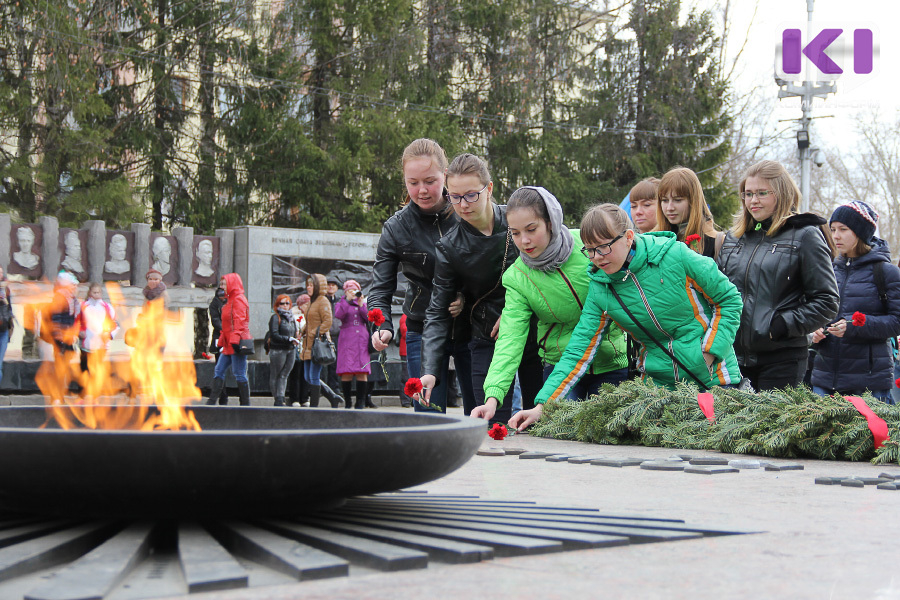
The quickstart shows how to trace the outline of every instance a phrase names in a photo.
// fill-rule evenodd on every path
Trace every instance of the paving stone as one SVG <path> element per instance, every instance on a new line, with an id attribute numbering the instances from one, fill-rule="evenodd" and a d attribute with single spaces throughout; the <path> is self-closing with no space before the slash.
<path id="1" fill-rule="evenodd" d="M 548 452 L 534 451 L 529 451 L 518 455 L 519 459 L 542 459 L 559 454 L 559 453 Z"/>
<path id="2" fill-rule="evenodd" d="M 526 450 L 522 448 L 505 448 L 507 449 L 504 449 L 506 455 L 520 455 L 526 452 Z"/>
<path id="3" fill-rule="evenodd" d="M 815 484 L 826 485 L 839 485 L 847 477 L 819 477 L 815 479 Z"/>
<path id="4" fill-rule="evenodd" d="M 884 483 L 890 483 L 894 481 L 886 478 L 876 477 L 854 477 L 855 480 L 862 481 L 864 485 L 876 485 Z"/>
<path id="5" fill-rule="evenodd" d="M 721 457 L 705 456 L 691 458 L 689 462 L 693 465 L 710 465 L 721 466 L 728 465 L 729 459 Z"/>
<path id="6" fill-rule="evenodd" d="M 684 461 L 678 462 L 666 460 L 657 460 L 653 461 L 645 461 L 640 464 L 640 469 L 666 471 L 683 471 L 688 464 Z"/>
<path id="7" fill-rule="evenodd" d="M 840 482 L 840 486 L 851 487 L 857 487 L 861 488 L 866 486 L 861 480 L 857 479 L 849 478 L 851 479 L 845 479 Z"/>
<path id="8" fill-rule="evenodd" d="M 757 469 L 762 467 L 763 465 L 760 460 L 746 459 L 735 459 L 728 462 L 729 466 L 740 469 Z"/>
<path id="9" fill-rule="evenodd" d="M 477 455 L 482 456 L 505 456 L 506 452 L 502 449 L 494 448 L 484 448 L 477 451 Z"/>
<path id="10" fill-rule="evenodd" d="M 595 460 L 605 459 L 608 457 L 592 456 L 594 457 L 586 456 L 577 456 L 573 457 L 569 457 L 568 462 L 572 464 L 581 464 L 590 463 Z"/>
<path id="11" fill-rule="evenodd" d="M 707 475 L 725 473 L 737 473 L 741 470 L 732 467 L 719 465 L 697 465 L 695 466 L 691 466 L 684 468 L 685 473 L 703 474 Z"/>
<path id="12" fill-rule="evenodd" d="M 765 466 L 765 471 L 781 471 L 800 470 L 804 470 L 804 466 L 799 464 L 793 463 L 788 463 L 780 464 L 770 463 Z"/>
<path id="13" fill-rule="evenodd" d="M 549 456 L 544 459 L 548 462 L 567 462 L 571 458 L 577 458 L 576 456 L 568 455 L 552 455 L 554 456 Z"/>
<path id="14" fill-rule="evenodd" d="M 877 489 L 890 490 L 894 491 L 896 490 L 900 490 L 900 485 L 891 481 L 890 483 L 883 483 L 876 485 Z"/>
<path id="15" fill-rule="evenodd" d="M 900 479 L 900 473 L 891 473 L 883 472 L 878 475 L 878 476 L 884 478 L 895 480 L 896 480 Z"/>
<path id="16" fill-rule="evenodd" d="M 677 454 L 676 456 L 685 461 L 689 461 L 693 458 L 693 454 L 687 454 L 683 453 L 681 454 Z"/>
<path id="17" fill-rule="evenodd" d="M 601 459 L 590 460 L 590 464 L 597 466 L 617 467 L 618 468 L 630 466 L 638 466 L 647 461 L 646 459 L 632 458 L 619 459 L 615 458 L 601 458 Z"/>

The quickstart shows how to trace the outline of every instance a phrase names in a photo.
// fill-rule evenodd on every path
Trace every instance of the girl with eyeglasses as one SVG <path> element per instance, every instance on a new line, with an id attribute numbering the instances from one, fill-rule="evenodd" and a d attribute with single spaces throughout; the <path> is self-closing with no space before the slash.
<path id="1" fill-rule="evenodd" d="M 686 381 L 704 387 L 737 384 L 741 378 L 733 348 L 734 337 L 740 321 L 741 299 L 737 290 L 710 261 L 678 242 L 673 232 L 636 233 L 625 211 L 613 204 L 603 204 L 589 209 L 581 222 L 580 235 L 591 264 L 589 290 L 582 315 L 561 358 L 538 394 L 535 408 L 517 413 L 508 424 L 521 431 L 541 417 L 544 401 L 564 398 L 592 363 L 604 340 L 616 324 L 641 344 L 639 370 L 656 384 L 672 388 L 679 382 Z"/>
<path id="2" fill-rule="evenodd" d="M 405 205 L 384 223 L 379 241 L 373 270 L 374 280 L 368 296 L 368 308 L 382 311 L 385 321 L 371 336 L 373 348 L 379 352 L 386 348 L 394 336 L 392 301 L 397 288 L 398 271 L 407 279 L 402 311 L 407 317 L 406 343 L 408 375 L 413 378 L 420 378 L 422 361 L 422 333 L 431 297 L 435 271 L 436 245 L 439 239 L 457 226 L 459 219 L 447 200 L 445 182 L 448 163 L 444 150 L 435 140 L 420 138 L 409 144 L 403 152 L 401 162 L 406 194 Z M 446 377 L 449 367 L 449 357 L 453 357 L 464 402 L 475 405 L 471 385 L 468 318 L 460 297 L 449 304 L 446 316 L 450 322 L 445 339 L 438 342 L 445 348 L 444 361 L 440 366 L 441 382 L 432 392 L 434 404 L 445 409 L 447 394 Z M 413 410 L 437 412 L 416 402 Z"/>
<path id="3" fill-rule="evenodd" d="M 801 197 L 798 187 L 782 165 L 774 161 L 764 160 L 752 166 L 746 171 L 739 187 L 742 206 L 717 258 L 718 267 L 740 291 L 744 304 L 735 349 L 742 372 L 759 391 L 795 386 L 802 382 L 808 366 L 809 334 L 831 323 L 838 311 L 839 295 L 832 264 L 834 249 L 824 218 L 811 213 L 799 214 Z"/>
<path id="4" fill-rule="evenodd" d="M 501 279 L 504 273 L 517 259 L 519 252 L 512 238 L 506 216 L 507 207 L 492 203 L 493 186 L 486 162 L 471 154 L 461 154 L 453 160 L 447 171 L 448 200 L 461 220 L 458 226 L 438 240 L 433 292 L 424 329 L 422 351 L 423 394 L 417 395 L 426 403 L 430 402 L 432 388 L 446 378 L 439 372 L 445 353 L 442 341 L 447 337 L 451 323 L 447 308 L 460 293 L 469 316 L 472 338 L 469 344 L 472 360 L 471 384 L 475 395 L 474 405 L 464 400 L 464 414 L 469 415 L 476 406 L 483 405 L 485 398 L 484 383 L 493 355 L 506 294 Z M 525 342 L 519 373 L 524 406 L 533 406 L 533 399 L 540 386 L 542 368 L 537 350 L 536 328 L 530 327 L 530 341 Z M 511 394 L 509 388 L 502 394 L 506 399 L 494 418 L 505 422 L 510 416 Z"/>
<path id="5" fill-rule="evenodd" d="M 291 301 L 289 295 L 281 294 L 276 297 L 273 307 L 274 311 L 268 324 L 269 338 L 269 387 L 274 399 L 274 407 L 284 407 L 287 382 L 296 359 L 296 350 L 300 343 L 298 336 L 298 324 L 291 310 Z"/>
<path id="6" fill-rule="evenodd" d="M 676 167 L 669 170 L 659 182 L 656 224 L 655 231 L 671 231 L 676 233 L 678 240 L 687 244 L 691 249 L 707 257 L 714 258 L 724 239 L 724 234 L 717 231 L 700 182 L 697 176 L 692 170 L 682 167 Z"/>
<path id="7" fill-rule="evenodd" d="M 519 257 L 503 275 L 503 285 L 506 291 L 499 332 L 490 367 L 484 384 L 485 404 L 472 411 L 472 416 L 491 419 L 511 386 L 520 363 L 532 320 L 537 318 L 537 337 L 543 365 L 543 379 L 547 378 L 562 355 L 581 316 L 588 295 L 590 259 L 580 251 L 579 231 L 567 229 L 563 222 L 563 210 L 557 199 L 545 188 L 528 186 L 517 189 L 509 198 L 506 215 L 513 241 L 520 252 Z M 584 374 L 570 389 L 566 397 L 572 400 L 582 399 L 597 393 L 603 383 L 618 384 L 626 379 L 628 374 L 624 335 L 617 326 L 613 326 L 603 341 Z"/>

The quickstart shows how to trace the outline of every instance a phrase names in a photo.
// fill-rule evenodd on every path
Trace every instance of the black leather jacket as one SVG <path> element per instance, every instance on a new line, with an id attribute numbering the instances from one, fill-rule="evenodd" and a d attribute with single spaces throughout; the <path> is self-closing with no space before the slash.
<path id="1" fill-rule="evenodd" d="M 435 266 L 436 244 L 440 238 L 456 226 L 460 220 L 450 208 L 438 214 L 426 214 L 411 200 L 405 207 L 398 211 L 384 223 L 376 254 L 374 269 L 374 281 L 367 298 L 369 310 L 379 308 L 386 319 L 379 329 L 393 331 L 391 311 L 391 301 L 397 286 L 397 272 L 401 269 L 407 279 L 407 287 L 402 312 L 407 315 L 407 326 L 409 331 L 422 332 L 427 310 L 430 303 Z"/>
<path id="2" fill-rule="evenodd" d="M 437 243 L 437 261 L 434 278 L 434 285 L 422 342 L 422 373 L 438 376 L 445 349 L 442 341 L 448 339 L 451 323 L 448 308 L 458 292 L 463 294 L 473 337 L 491 340 L 491 331 L 501 314 L 505 303 L 505 290 L 501 281 L 503 272 L 518 258 L 519 252 L 509 235 L 505 205 L 493 205 L 494 221 L 492 235 L 486 236 L 472 226 L 463 221 Z"/>
<path id="3" fill-rule="evenodd" d="M 289 350 L 295 347 L 290 338 L 297 338 L 298 334 L 297 323 L 293 316 L 289 319 L 281 316 L 277 312 L 272 314 L 269 322 L 270 344 L 270 348 L 274 350 Z"/>
<path id="4" fill-rule="evenodd" d="M 719 268 L 739 290 L 744 301 L 741 322 L 734 345 L 739 365 L 746 366 L 763 365 L 806 356 L 809 343 L 807 335 L 832 321 L 838 310 L 839 294 L 832 266 L 832 255 L 820 226 L 827 222 L 817 215 L 806 213 L 792 216 L 774 236 L 767 236 L 764 228 L 748 231 L 738 240 L 728 232 L 717 259 Z"/>

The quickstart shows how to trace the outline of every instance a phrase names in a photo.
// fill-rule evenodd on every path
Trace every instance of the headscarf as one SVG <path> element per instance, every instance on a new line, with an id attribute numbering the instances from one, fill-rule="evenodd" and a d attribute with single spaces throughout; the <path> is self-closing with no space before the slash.
<path id="1" fill-rule="evenodd" d="M 563 212 L 560 204 L 553 194 L 542 187 L 536 186 L 523 186 L 537 191 L 543 200 L 550 218 L 551 238 L 547 248 L 537 257 L 533 258 L 524 253 L 519 254 L 526 266 L 537 270 L 548 271 L 557 268 L 568 260 L 571 254 L 574 243 L 572 236 L 567 228 L 563 223 Z"/>
<path id="2" fill-rule="evenodd" d="M 155 288 L 150 289 L 149 285 L 143 288 L 143 294 L 146 300 L 151 301 L 156 299 L 160 297 L 167 289 L 165 284 L 161 280 Z"/>

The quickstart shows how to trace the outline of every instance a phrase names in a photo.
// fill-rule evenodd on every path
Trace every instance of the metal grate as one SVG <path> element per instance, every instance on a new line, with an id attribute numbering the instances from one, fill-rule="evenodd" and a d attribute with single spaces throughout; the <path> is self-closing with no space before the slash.
<path id="1" fill-rule="evenodd" d="M 199 522 L 183 521 L 112 523 L 0 517 L 0 597 L 34 600 L 73 600 L 83 598 L 126 600 L 247 587 L 255 587 L 381 571 L 423 569 L 434 563 L 461 564 L 507 557 L 745 533 L 692 526 L 680 520 L 605 513 L 592 509 L 549 506 L 523 501 L 484 500 L 474 496 L 432 495 L 422 492 L 402 492 L 350 499 L 339 508 L 294 518 Z"/>

